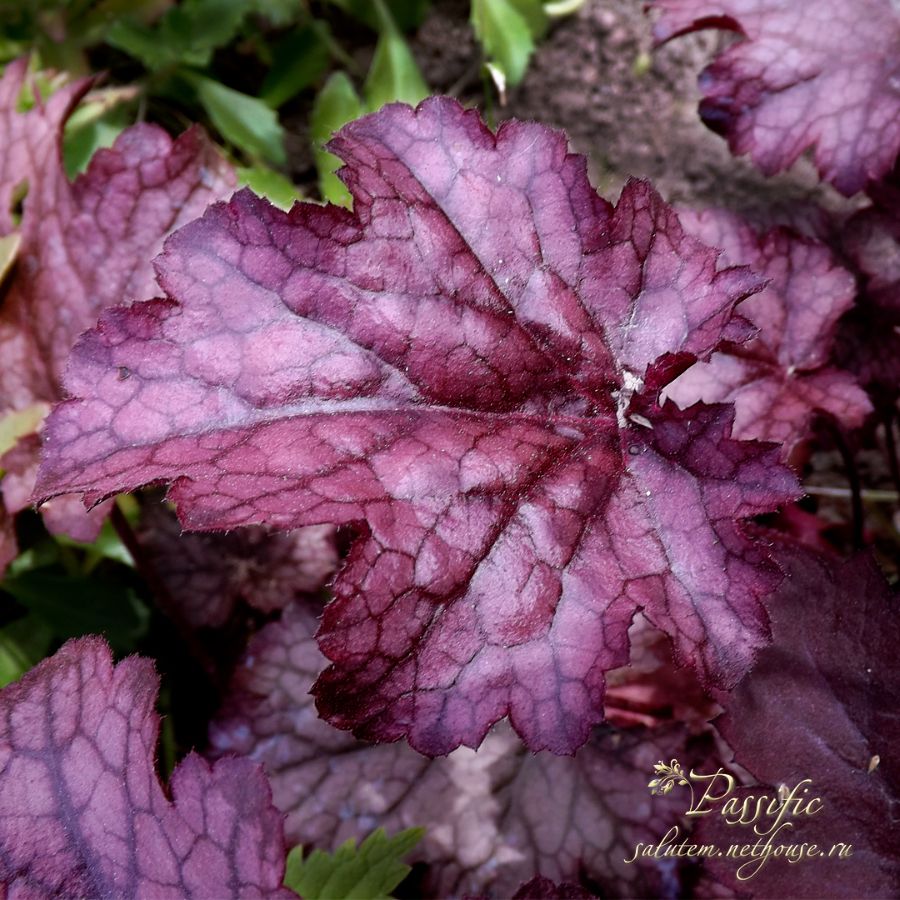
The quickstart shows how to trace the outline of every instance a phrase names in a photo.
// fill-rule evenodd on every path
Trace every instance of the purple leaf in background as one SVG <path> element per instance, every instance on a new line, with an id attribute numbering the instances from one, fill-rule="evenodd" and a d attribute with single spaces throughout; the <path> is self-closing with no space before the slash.
<path id="1" fill-rule="evenodd" d="M 725 135 L 734 154 L 748 154 L 768 176 L 789 167 L 807 148 L 813 148 L 820 175 L 848 196 L 864 188 L 868 182 L 883 177 L 894 164 L 900 145 L 900 14 L 895 0 L 819 0 L 809 4 L 794 0 L 652 0 L 653 8 L 661 12 L 652 31 L 657 45 L 683 34 L 709 28 L 727 29 L 741 35 L 700 74 L 701 117 L 710 128 Z"/>
<path id="2" fill-rule="evenodd" d="M 428 863 L 422 893 L 442 897 L 484 893 L 506 898 L 537 871 L 557 881 L 577 881 L 583 875 L 611 896 L 671 896 L 681 874 L 679 867 L 645 860 L 625 866 L 636 841 L 655 842 L 670 825 L 680 822 L 685 807 L 680 797 L 651 796 L 646 786 L 656 760 L 700 751 L 702 743 L 687 751 L 687 731 L 679 725 L 597 732 L 574 758 L 527 753 L 509 729 L 500 725 L 490 733 L 477 753 L 463 747 L 444 759 L 426 759 L 403 744 L 368 745 L 318 719 L 308 690 L 324 661 L 313 637 L 317 619 L 313 608 L 296 603 L 252 638 L 222 708 L 209 729 L 212 755 L 239 753 L 262 763 L 268 771 L 276 804 L 286 815 L 287 842 L 333 849 L 350 837 L 361 838 L 379 826 L 393 832 L 418 824 L 426 833 L 410 860 Z"/>
<path id="3" fill-rule="evenodd" d="M 199 215 L 208 203 L 229 193 L 235 184 L 231 169 L 197 127 L 174 141 L 157 126 L 139 124 L 122 132 L 112 148 L 97 152 L 85 173 L 69 183 L 61 159 L 62 132 L 66 119 L 91 83 L 83 80 L 63 88 L 27 112 L 19 112 L 19 98 L 27 76 L 27 59 L 8 64 L 0 84 L 0 236 L 14 231 L 10 203 L 18 186 L 28 185 L 19 230 L 21 239 L 15 268 L 7 278 L 0 319 L 0 414 L 59 399 L 63 367 L 76 337 L 95 322 L 100 311 L 110 305 L 146 297 L 155 290 L 151 262 L 167 233 Z M 39 441 L 27 436 L 0 466 L 15 473 L 3 480 L 4 504 L 13 514 L 27 505 L 33 488 Z M 93 539 L 102 521 L 102 509 L 89 516 L 74 502 L 56 499 L 43 511 L 49 528 L 83 540 Z"/>
<path id="4" fill-rule="evenodd" d="M 605 671 L 627 661 L 627 626 L 638 607 L 673 638 L 680 663 L 694 664 L 706 679 L 726 685 L 740 677 L 768 636 L 763 601 L 778 579 L 762 548 L 744 540 L 739 520 L 773 509 L 796 494 L 794 478 L 778 464 L 775 448 L 731 441 L 728 409 L 657 407 L 657 390 L 696 357 L 706 358 L 721 341 L 746 338 L 749 326 L 731 311 L 762 282 L 745 269 L 716 269 L 716 253 L 684 233 L 673 211 L 644 182 L 630 182 L 614 210 L 588 184 L 584 159 L 568 154 L 563 136 L 537 124 L 506 123 L 496 136 L 454 101 L 436 98 L 414 110 L 398 104 L 346 126 L 331 146 L 348 164 L 342 173 L 355 198 L 354 212 L 302 203 L 286 214 L 244 191 L 173 235 L 156 265 L 167 299 L 110 311 L 76 345 L 65 384 L 74 399 L 58 406 L 48 426 L 39 497 L 79 490 L 89 502 L 153 481 L 175 482 L 170 493 L 187 528 L 220 529 L 262 522 L 282 529 L 327 522 L 361 527 L 324 618 L 319 642 L 334 664 L 315 687 L 320 708 L 333 722 L 379 741 L 402 738 L 429 755 L 480 742 L 492 724 L 507 714 L 530 748 L 572 753 L 600 720 Z"/>
<path id="5" fill-rule="evenodd" d="M 312 526 L 285 533 L 269 533 L 261 527 L 250 527 L 227 534 L 182 534 L 177 518 L 160 504 L 144 510 L 138 534 L 142 548 L 176 606 L 173 612 L 181 622 L 193 628 L 223 626 L 233 613 L 240 599 L 264 613 L 284 608 L 303 595 L 319 591 L 335 570 L 338 562 L 334 531 L 331 526 Z"/>
<path id="6" fill-rule="evenodd" d="M 716 723 L 734 752 L 735 759 L 773 793 L 779 784 L 791 787 L 809 777 L 809 797 L 821 796 L 825 807 L 814 817 L 792 816 L 793 828 L 777 836 L 775 843 L 816 843 L 826 856 L 792 865 L 784 859 L 771 859 L 750 881 L 734 881 L 736 862 L 710 859 L 715 874 L 733 889 L 763 897 L 894 898 L 900 893 L 900 847 L 896 839 L 896 819 L 900 798 L 900 676 L 895 662 L 900 633 L 897 602 L 874 561 L 865 555 L 844 563 L 799 548 L 786 550 L 781 556 L 787 576 L 771 602 L 774 644 L 761 652 L 752 673 L 723 701 L 725 716 Z M 719 816 L 703 818 L 698 840 L 725 844 L 757 839 L 750 830 L 723 825 Z M 827 855 L 837 842 L 852 844 L 852 855 L 842 860 Z M 746 788 L 741 793 L 759 795 L 759 788 Z"/>
<path id="7" fill-rule="evenodd" d="M 853 304 L 855 285 L 852 275 L 837 264 L 830 250 L 823 244 L 780 227 L 761 235 L 735 214 L 718 210 L 703 211 L 679 210 L 680 218 L 687 231 L 706 243 L 723 250 L 722 264 L 747 264 L 770 281 L 765 289 L 742 303 L 739 312 L 760 330 L 752 342 L 715 353 L 708 362 L 698 362 L 665 389 L 665 394 L 683 407 L 696 402 L 734 402 L 735 409 L 734 436 L 743 440 L 754 439 L 783 443 L 782 457 L 787 460 L 796 446 L 807 438 L 815 412 L 827 412 L 848 428 L 858 428 L 871 410 L 871 402 L 850 373 L 830 365 L 837 321 Z"/>
<path id="8" fill-rule="evenodd" d="M 889 410 L 893 408 L 900 386 L 900 195 L 895 186 L 886 184 L 873 192 L 874 205 L 862 210 L 848 222 L 842 233 L 842 249 L 861 273 L 862 289 L 856 307 L 841 323 L 838 338 L 837 353 L 841 364 L 857 373 L 872 395 L 878 407 Z"/>
<path id="9" fill-rule="evenodd" d="M 281 887 L 285 854 L 282 819 L 272 804 L 270 790 L 260 767 L 246 760 L 222 759 L 211 767 L 196 755 L 187 756 L 172 775 L 168 800 L 153 768 L 159 721 L 154 708 L 159 682 L 150 661 L 133 656 L 114 666 L 108 646 L 98 637 L 70 641 L 55 654 L 0 693 L 0 881 L 13 897 L 179 898 L 274 897 L 287 899 L 294 895 Z"/>
<path id="10" fill-rule="evenodd" d="M 594 896 L 579 885 L 570 882 L 558 884 L 542 876 L 537 876 L 520 887 L 513 896 L 513 900 L 589 900 Z"/>

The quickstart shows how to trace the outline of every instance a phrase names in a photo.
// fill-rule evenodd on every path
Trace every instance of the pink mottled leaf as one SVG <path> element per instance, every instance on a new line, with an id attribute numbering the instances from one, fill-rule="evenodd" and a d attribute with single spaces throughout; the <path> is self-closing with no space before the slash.
<path id="1" fill-rule="evenodd" d="M 153 768 L 159 721 L 154 706 L 159 683 L 150 662 L 133 656 L 114 667 L 109 647 L 99 638 L 69 641 L 62 649 L 0 693 L 0 881 L 12 897 L 183 898 L 291 897 L 281 886 L 285 854 L 281 816 L 272 804 L 270 789 L 260 768 L 247 760 L 224 759 L 210 766 L 194 754 L 186 758 L 172 775 L 169 801 Z"/>
<path id="2" fill-rule="evenodd" d="M 673 211 L 643 182 L 630 182 L 614 210 L 589 187 L 583 159 L 568 154 L 563 136 L 535 124 L 508 123 L 495 135 L 453 101 L 434 98 L 414 111 L 399 104 L 347 126 L 333 144 L 356 202 L 354 212 L 302 203 L 287 214 L 243 191 L 170 238 L 156 268 L 167 299 L 109 311 L 74 349 L 66 384 L 73 397 L 52 414 L 38 494 L 82 491 L 89 502 L 150 481 L 175 482 L 169 493 L 188 528 L 217 529 L 260 523 L 287 528 L 326 522 L 356 524 L 361 534 L 336 581 L 319 639 L 333 664 L 316 686 L 320 711 L 360 736 L 409 742 L 430 755 L 481 742 L 492 723 L 507 715 L 532 749 L 575 750 L 601 718 L 604 672 L 627 661 L 627 627 L 638 606 L 673 638 L 680 663 L 693 663 L 707 679 L 725 685 L 740 677 L 767 636 L 763 599 L 778 579 L 762 548 L 744 540 L 739 520 L 773 509 L 797 491 L 773 448 L 731 441 L 728 409 L 656 406 L 657 390 L 696 357 L 706 358 L 723 339 L 741 340 L 750 328 L 732 309 L 762 283 L 745 269 L 717 268 L 716 253 L 684 233 Z"/>
<path id="3" fill-rule="evenodd" d="M 255 635 L 237 668 L 224 706 L 210 726 L 211 755 L 239 753 L 262 763 L 269 773 L 276 805 L 286 814 L 287 841 L 332 850 L 350 837 L 360 839 L 379 826 L 391 832 L 419 825 L 426 831 L 410 860 L 428 864 L 419 891 L 423 896 L 454 897 L 474 894 L 508 898 L 537 872 L 554 881 L 578 882 L 582 878 L 603 888 L 602 897 L 676 896 L 681 866 L 644 860 L 624 866 L 636 842 L 656 842 L 657 832 L 683 821 L 683 799 L 649 794 L 647 780 L 657 759 L 706 752 L 703 742 L 689 743 L 685 729 L 670 722 L 653 729 L 598 730 L 574 757 L 527 753 L 508 727 L 496 726 L 476 753 L 463 747 L 443 759 L 426 759 L 404 744 L 376 745 L 361 743 L 319 719 L 308 691 L 324 660 L 313 638 L 316 611 L 297 603 Z"/>
<path id="4" fill-rule="evenodd" d="M 812 147 L 820 175 L 848 196 L 883 176 L 893 167 L 900 146 L 900 12 L 894 0 L 821 0 L 812 4 L 787 0 L 651 0 L 660 13 L 653 30 L 657 44 L 706 27 L 735 31 L 741 38 L 724 50 L 700 76 L 701 116 L 710 128 L 725 135 L 734 154 L 748 154 L 764 173 L 772 174 L 790 166 L 804 151 Z"/>
<path id="5" fill-rule="evenodd" d="M 300 596 L 318 591 L 333 574 L 338 562 L 334 531 L 331 526 L 312 526 L 285 533 L 269 533 L 261 527 L 251 527 L 226 534 L 183 534 L 175 516 L 160 505 L 150 508 L 143 516 L 138 534 L 143 549 L 163 582 L 172 601 L 178 618 L 190 627 L 219 627 L 227 621 L 241 600 L 263 612 L 273 612 L 289 605 Z"/>
<path id="6" fill-rule="evenodd" d="M 76 337 L 95 322 L 100 311 L 110 305 L 145 297 L 153 291 L 152 258 L 160 251 L 165 234 L 196 217 L 208 203 L 227 194 L 235 184 L 230 168 L 197 128 L 174 141 L 159 127 L 142 124 L 125 130 L 111 149 L 98 151 L 85 173 L 69 183 L 61 159 L 62 129 L 70 112 L 90 85 L 86 80 L 65 87 L 27 112 L 20 112 L 17 103 L 27 75 L 27 60 L 17 61 L 7 66 L 0 84 L 0 236 L 13 230 L 10 203 L 17 189 L 27 187 L 19 230 L 21 239 L 16 266 L 7 278 L 0 317 L 0 414 L 60 398 L 63 367 Z M 4 479 L 4 502 L 11 513 L 26 506 L 33 488 L 39 442 L 30 435 L 15 448 L 15 486 Z M 44 509 L 49 528 L 83 539 L 93 539 L 102 521 L 103 509 L 88 517 L 74 502 L 58 498 Z"/>
<path id="7" fill-rule="evenodd" d="M 773 645 L 761 652 L 755 668 L 723 702 L 726 715 L 716 722 L 737 759 L 772 795 L 780 784 L 790 787 L 811 778 L 808 797 L 819 796 L 825 807 L 815 816 L 791 816 L 792 828 L 776 836 L 775 843 L 815 843 L 824 856 L 792 865 L 784 859 L 771 859 L 750 881 L 735 881 L 735 861 L 709 860 L 717 877 L 730 887 L 760 897 L 893 898 L 900 892 L 900 855 L 894 826 L 900 795 L 900 721 L 896 712 L 900 703 L 900 678 L 893 662 L 900 635 L 897 601 L 872 559 L 864 555 L 845 563 L 805 550 L 791 548 L 781 553 L 787 576 L 772 601 Z M 722 825 L 719 817 L 709 817 L 701 826 L 699 840 L 730 842 L 758 839 L 750 829 Z M 829 852 L 838 842 L 852 845 L 852 855 L 842 859 Z M 756 786 L 740 793 L 758 796 L 762 791 Z"/>
<path id="8" fill-rule="evenodd" d="M 783 446 L 783 458 L 788 459 L 795 447 L 808 437 L 812 418 L 818 412 L 827 412 L 848 428 L 858 428 L 871 410 L 871 402 L 850 373 L 830 365 L 837 321 L 853 304 L 856 283 L 850 273 L 837 264 L 830 250 L 824 245 L 779 227 L 761 235 L 734 213 L 710 210 L 700 213 L 684 209 L 679 214 L 686 229 L 701 240 L 724 251 L 720 261 L 729 264 L 747 264 L 770 281 L 765 289 L 742 303 L 740 312 L 760 330 L 752 342 L 715 353 L 709 361 L 695 364 L 665 389 L 667 395 L 683 406 L 699 401 L 735 403 L 734 437 L 780 442 Z"/>

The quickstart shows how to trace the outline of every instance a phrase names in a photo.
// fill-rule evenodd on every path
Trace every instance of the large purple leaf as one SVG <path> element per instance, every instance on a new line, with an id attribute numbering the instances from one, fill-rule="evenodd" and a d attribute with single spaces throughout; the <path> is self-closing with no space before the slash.
<path id="1" fill-rule="evenodd" d="M 151 662 L 132 656 L 114 667 L 109 647 L 98 638 L 69 641 L 62 649 L 0 693 L 0 883 L 15 897 L 165 898 L 292 897 L 282 886 L 285 852 L 282 818 L 272 804 L 270 791 L 261 767 L 246 760 L 223 759 L 211 767 L 194 754 L 186 758 L 172 775 L 168 800 L 153 768 L 159 721 L 154 706 L 159 684 Z"/>
<path id="2" fill-rule="evenodd" d="M 856 288 L 852 274 L 837 264 L 830 250 L 823 244 L 780 227 L 760 235 L 736 214 L 715 210 L 700 212 L 682 210 L 679 214 L 685 229 L 708 244 L 723 249 L 722 263 L 748 265 L 769 280 L 766 288 L 742 303 L 740 312 L 760 330 L 753 342 L 713 354 L 709 361 L 695 364 L 665 389 L 667 395 L 684 407 L 698 401 L 735 403 L 734 437 L 782 442 L 784 459 L 809 435 L 812 417 L 818 412 L 828 413 L 848 428 L 858 428 L 871 410 L 871 402 L 850 373 L 830 365 L 837 320 L 852 307 Z"/>
<path id="3" fill-rule="evenodd" d="M 838 562 L 806 550 L 792 549 L 783 555 L 787 576 L 771 603 L 774 644 L 762 652 L 752 673 L 723 701 L 726 713 L 717 723 L 734 752 L 735 758 L 773 794 L 779 785 L 794 786 L 803 779 L 812 779 L 808 796 L 821 797 L 825 807 L 816 816 L 789 816 L 794 826 L 778 835 L 773 843 L 815 843 L 824 856 L 794 864 L 772 858 L 750 881 L 736 882 L 734 860 L 710 860 L 717 875 L 731 887 L 761 897 L 893 898 L 900 894 L 900 848 L 896 840 L 896 820 L 900 797 L 900 676 L 895 662 L 900 633 L 898 604 L 873 560 L 863 555 L 849 562 Z M 748 828 L 721 826 L 720 816 L 707 816 L 701 828 L 700 840 L 718 839 L 721 845 L 758 839 Z M 838 842 L 852 844 L 852 855 L 843 860 L 828 854 Z M 758 786 L 741 792 L 759 796 Z"/>
<path id="4" fill-rule="evenodd" d="M 656 760 L 688 754 L 686 730 L 671 723 L 653 730 L 642 728 L 599 732 L 573 757 L 526 753 L 510 730 L 501 726 L 491 732 L 477 753 L 462 747 L 446 758 L 429 760 L 404 745 L 363 744 L 319 719 L 308 691 L 324 660 L 313 638 L 316 610 L 296 604 L 254 636 L 235 674 L 226 702 L 209 729 L 213 756 L 237 752 L 263 763 L 270 777 L 276 805 L 285 813 L 288 842 L 332 849 L 350 837 L 361 838 L 380 826 L 391 832 L 418 825 L 426 831 L 411 860 L 428 863 L 421 891 L 425 896 L 452 897 L 483 893 L 506 898 L 537 872 L 557 881 L 587 881 L 603 887 L 603 896 L 675 896 L 681 867 L 647 861 L 624 866 L 637 841 L 653 842 L 684 814 L 682 799 L 651 795 L 645 786 Z"/>
<path id="5" fill-rule="evenodd" d="M 364 524 L 322 623 L 321 645 L 335 664 L 316 686 L 321 711 L 362 736 L 393 740 L 407 734 L 413 746 L 432 755 L 481 741 L 491 724 L 507 714 L 531 748 L 571 753 L 600 719 L 604 671 L 627 661 L 627 626 L 637 607 L 673 637 L 680 662 L 692 662 L 709 680 L 728 685 L 741 675 L 767 637 L 762 599 L 776 582 L 764 548 L 747 544 L 738 523 L 795 495 L 795 484 L 772 448 L 731 441 L 729 409 L 657 407 L 658 386 L 723 340 L 744 338 L 749 328 L 731 310 L 762 283 L 745 269 L 717 269 L 715 252 L 684 234 L 673 211 L 643 182 L 630 182 L 614 211 L 590 189 L 583 160 L 568 154 L 562 136 L 538 125 L 511 122 L 494 135 L 454 101 L 435 99 L 414 111 L 399 104 L 347 126 L 332 146 L 345 160 L 356 212 L 302 203 L 286 214 L 244 191 L 172 236 L 156 266 L 168 299 L 108 312 L 74 349 L 66 387 L 76 399 L 58 406 L 49 425 L 39 496 L 82 490 L 90 502 L 149 481 L 175 482 L 170 493 L 187 528 L 210 529 L 264 523 L 283 528 L 326 522 Z"/>
<path id="6" fill-rule="evenodd" d="M 15 267 L 7 278 L 0 316 L 0 414 L 60 398 L 63 367 L 76 337 L 95 322 L 100 311 L 110 305 L 146 297 L 154 291 L 151 263 L 169 232 L 199 215 L 208 203 L 229 193 L 235 182 L 229 166 L 197 128 L 188 131 L 174 141 L 157 126 L 141 124 L 125 130 L 111 149 L 98 151 L 85 173 L 69 183 L 62 166 L 61 149 L 63 123 L 90 83 L 83 81 L 62 89 L 26 113 L 19 112 L 19 96 L 25 82 L 28 64 L 23 59 L 8 65 L 0 83 L 0 235 L 14 229 L 9 203 L 18 187 L 28 186 L 18 230 L 21 240 Z M 37 461 L 37 442 L 26 437 L 15 455 L 16 484 L 3 482 L 5 504 L 12 513 L 22 509 L 32 492 Z M 74 504 L 56 500 L 44 510 L 50 528 L 87 540 L 96 535 L 102 516 L 89 517 Z M 0 468 L 11 469 L 8 460 Z"/>
<path id="7" fill-rule="evenodd" d="M 730 45 L 701 75 L 701 116 L 710 128 L 725 135 L 734 154 L 748 154 L 766 175 L 788 168 L 807 148 L 813 148 L 820 175 L 849 196 L 890 171 L 900 147 L 900 13 L 894 0 L 819 0 L 813 4 L 791 0 L 651 0 L 660 13 L 653 30 L 657 45 L 683 34 L 712 27 L 733 30 L 743 38 Z"/>
<path id="8" fill-rule="evenodd" d="M 318 591 L 333 574 L 338 562 L 334 531 L 331 526 L 311 526 L 290 532 L 271 534 L 261 527 L 252 527 L 225 534 L 183 534 L 175 516 L 159 504 L 144 513 L 138 534 L 142 549 L 161 580 L 173 605 L 172 614 L 190 628 L 219 627 L 226 623 L 241 600 L 264 613 L 282 609 L 301 596 Z"/>

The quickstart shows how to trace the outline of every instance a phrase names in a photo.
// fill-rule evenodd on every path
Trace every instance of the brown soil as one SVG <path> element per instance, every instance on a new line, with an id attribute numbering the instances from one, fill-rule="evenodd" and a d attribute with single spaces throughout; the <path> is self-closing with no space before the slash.
<path id="1" fill-rule="evenodd" d="M 698 118 L 697 74 L 729 37 L 715 31 L 679 39 L 653 53 L 650 18 L 643 11 L 643 0 L 588 0 L 577 14 L 559 21 L 539 44 L 523 83 L 511 92 L 505 107 L 495 109 L 496 117 L 534 119 L 565 129 L 575 150 L 589 156 L 591 177 L 603 195 L 613 200 L 629 175 L 649 178 L 669 201 L 728 206 L 772 215 L 773 209 L 816 197 L 830 206 L 843 202 L 831 189 L 820 189 L 814 167 L 804 159 L 787 174 L 767 180 L 745 160 L 734 160 L 723 139 L 706 129 Z M 437 91 L 452 91 L 485 109 L 480 74 L 480 54 L 467 20 L 469 0 L 435 0 L 432 11 L 410 43 L 428 82 Z"/>

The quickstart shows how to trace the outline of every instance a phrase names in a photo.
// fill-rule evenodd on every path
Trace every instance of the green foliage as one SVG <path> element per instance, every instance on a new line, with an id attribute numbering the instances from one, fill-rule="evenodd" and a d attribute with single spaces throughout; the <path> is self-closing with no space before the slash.
<path id="1" fill-rule="evenodd" d="M 285 36 L 274 48 L 268 73 L 262 85 L 260 96 L 271 108 L 278 108 L 301 91 L 313 85 L 327 71 L 331 58 L 327 24 L 313 20 L 298 27 Z"/>
<path id="2" fill-rule="evenodd" d="M 322 197 L 329 202 L 349 206 L 351 201 L 347 189 L 334 173 L 340 162 L 335 156 L 324 149 L 324 144 L 332 134 L 347 122 L 360 116 L 364 111 L 362 103 L 348 76 L 343 71 L 333 73 L 317 96 L 310 118 L 310 129 L 316 164 L 319 175 L 319 187 Z"/>
<path id="3" fill-rule="evenodd" d="M 236 171 L 239 184 L 248 186 L 255 194 L 265 197 L 275 205 L 284 210 L 290 209 L 297 200 L 302 197 L 294 183 L 278 172 L 261 164 L 248 167 L 239 167 Z"/>
<path id="4" fill-rule="evenodd" d="M 53 640 L 53 632 L 45 623 L 36 616 L 29 613 L 0 628 L 0 689 L 19 678 L 48 654 Z"/>
<path id="5" fill-rule="evenodd" d="M 213 79 L 186 69 L 181 76 L 194 89 L 198 100 L 221 135 L 228 141 L 240 148 L 252 159 L 262 159 L 277 165 L 285 165 L 284 132 L 278 120 L 277 114 L 263 101 L 232 89 Z"/>
<path id="6" fill-rule="evenodd" d="M 547 26 L 547 17 L 540 0 L 472 0 L 470 18 L 476 36 L 482 45 L 487 60 L 491 65 L 495 80 L 502 95 L 507 84 L 516 85 L 522 80 L 535 45 L 535 40 L 543 36 Z"/>
<path id="7" fill-rule="evenodd" d="M 302 847 L 296 847 L 288 854 L 285 884 L 306 900 L 385 900 L 410 871 L 410 867 L 400 860 L 422 839 L 425 830 L 413 827 L 388 839 L 383 829 L 375 830 L 358 848 L 351 838 L 333 853 L 315 850 L 304 860 Z"/>

